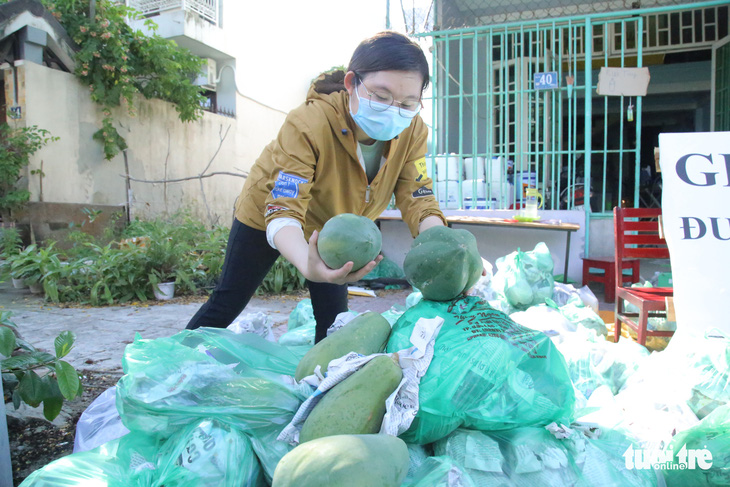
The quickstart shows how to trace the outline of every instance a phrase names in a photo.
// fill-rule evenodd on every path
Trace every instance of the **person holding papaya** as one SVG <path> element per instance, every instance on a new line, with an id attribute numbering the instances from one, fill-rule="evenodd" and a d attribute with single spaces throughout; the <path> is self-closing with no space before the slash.
<path id="1" fill-rule="evenodd" d="M 347 283 L 357 281 L 370 272 L 383 257 L 378 257 L 357 271 L 350 261 L 337 270 L 326 267 L 317 250 L 318 233 L 332 216 L 349 212 L 375 220 L 390 203 L 392 194 L 413 237 L 430 227 L 447 224 L 433 194 L 431 181 L 426 174 L 427 127 L 419 115 L 423 93 L 429 82 L 429 70 L 425 55 L 419 46 L 402 34 L 386 30 L 361 42 L 354 52 L 347 69 L 323 74 L 315 80 L 304 103 L 289 113 L 277 137 L 264 150 L 253 166 L 235 206 L 235 216 L 229 237 L 224 264 L 215 290 L 189 322 L 187 328 L 228 326 L 245 307 L 279 255 L 290 261 L 306 278 L 316 322 L 315 342 L 321 341 L 338 314 L 347 310 Z"/>

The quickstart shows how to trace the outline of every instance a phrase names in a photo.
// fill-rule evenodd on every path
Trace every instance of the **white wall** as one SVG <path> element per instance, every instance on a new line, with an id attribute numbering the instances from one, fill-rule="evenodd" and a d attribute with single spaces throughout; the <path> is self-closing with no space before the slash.
<path id="1" fill-rule="evenodd" d="M 100 128 L 103 117 L 100 106 L 91 101 L 88 87 L 81 84 L 74 75 L 34 64 L 21 62 L 17 67 L 20 87 L 23 118 L 15 122 L 25 126 L 38 125 L 61 139 L 48 145 L 33 156 L 28 167 L 28 184 L 32 201 L 117 205 L 126 204 L 125 163 L 121 154 L 110 161 L 104 160 L 101 145 L 91 137 Z M 237 103 L 238 118 L 234 119 L 206 112 L 200 120 L 188 123 L 181 122 L 173 105 L 159 100 L 149 100 L 139 97 L 136 102 L 138 114 L 132 118 L 122 106 L 114 111 L 118 129 L 129 145 L 128 154 L 129 173 L 133 178 L 148 180 L 185 178 L 199 175 L 216 155 L 207 172 L 248 172 L 263 148 L 275 136 L 283 122 L 285 115 L 238 96 Z M 203 221 L 209 221 L 199 179 L 179 183 L 155 184 L 132 182 L 131 216 L 148 217 L 169 214 L 188 209 Z M 202 179 L 206 200 L 216 222 L 228 225 L 232 217 L 232 208 L 244 182 L 243 178 L 223 175 Z M 41 192 L 41 178 L 29 172 L 42 167 L 44 174 Z M 12 76 L 5 76 L 6 83 L 12 83 Z"/>
<path id="2" fill-rule="evenodd" d="M 118 129 L 129 145 L 128 155 L 129 173 L 134 178 L 148 180 L 183 178 L 197 175 L 204 169 L 218 148 L 222 134 L 229 131 L 209 171 L 248 171 L 263 148 L 276 135 L 287 112 L 303 102 L 312 79 L 331 66 L 347 64 L 353 51 L 361 40 L 385 29 L 387 1 L 319 0 L 308 2 L 283 0 L 257 3 L 227 1 L 224 5 L 222 25 L 225 51 L 236 58 L 235 82 L 241 95 L 235 95 L 236 120 L 205 112 L 201 121 L 181 123 L 173 106 L 161 101 L 139 99 L 137 117 L 130 117 L 122 107 L 114 111 Z M 120 155 L 109 161 L 104 160 L 101 145 L 91 137 L 100 127 L 103 118 L 100 107 L 90 100 L 88 89 L 71 74 L 23 62 L 18 67 L 26 88 L 21 91 L 23 117 L 17 125 L 36 125 L 61 138 L 37 153 L 29 164 L 27 179 L 32 201 L 83 203 L 118 205 L 126 203 L 124 158 Z M 147 217 L 193 208 L 193 215 L 208 220 L 198 179 L 181 183 L 153 184 L 132 182 L 132 216 Z M 218 221 L 227 223 L 244 179 L 230 176 L 218 176 L 202 180 L 207 202 Z M 404 32 L 401 16 L 397 2 L 391 2 L 392 29 Z M 42 166 L 45 177 L 29 174 Z M 235 71 L 227 69 L 220 74 L 226 79 Z"/>

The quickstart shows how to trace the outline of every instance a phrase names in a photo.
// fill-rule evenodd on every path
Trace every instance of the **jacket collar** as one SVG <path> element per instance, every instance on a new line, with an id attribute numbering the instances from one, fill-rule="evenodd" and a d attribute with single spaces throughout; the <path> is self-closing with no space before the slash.
<path id="1" fill-rule="evenodd" d="M 356 161 L 358 161 L 357 148 L 357 142 L 355 136 L 355 132 L 356 124 L 350 114 L 349 105 L 349 93 L 345 90 L 340 91 L 329 94 L 323 94 L 317 93 L 312 84 L 307 95 L 307 102 L 318 100 L 323 101 L 322 107 L 334 134 L 346 149 L 349 155 Z M 398 137 L 385 143 L 383 155 L 388 158 L 390 153 L 397 147 L 399 137 Z"/>

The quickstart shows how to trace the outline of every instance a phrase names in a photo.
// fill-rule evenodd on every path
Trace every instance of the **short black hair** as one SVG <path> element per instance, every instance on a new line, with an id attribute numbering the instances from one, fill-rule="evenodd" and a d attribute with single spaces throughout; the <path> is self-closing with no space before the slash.
<path id="1" fill-rule="evenodd" d="M 353 54 L 348 67 L 348 71 L 352 71 L 360 75 L 380 71 L 415 71 L 421 74 L 423 81 L 422 90 L 426 89 L 430 80 L 428 63 L 421 47 L 405 35 L 392 31 L 383 31 L 361 42 L 356 49 Z"/>

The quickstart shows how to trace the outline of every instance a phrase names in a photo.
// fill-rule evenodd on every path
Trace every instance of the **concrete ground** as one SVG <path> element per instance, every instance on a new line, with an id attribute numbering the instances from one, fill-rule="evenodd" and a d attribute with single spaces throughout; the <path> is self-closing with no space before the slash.
<path id="1" fill-rule="evenodd" d="M 29 289 L 15 290 L 9 282 L 0 283 L 0 310 L 13 312 L 11 320 L 15 322 L 24 338 L 39 349 L 54 352 L 54 338 L 65 329 L 76 333 L 76 345 L 65 359 L 76 368 L 103 371 L 121 372 L 121 361 L 125 346 L 133 341 L 136 333 L 147 339 L 170 336 L 182 330 L 204 301 L 204 298 L 176 298 L 170 301 L 152 301 L 119 306 L 97 307 L 64 307 L 45 302 L 42 297 L 30 293 Z M 243 314 L 263 312 L 269 316 L 275 336 L 279 336 L 286 331 L 286 324 L 290 313 L 301 300 L 309 297 L 307 292 L 296 294 L 265 297 L 254 296 Z M 394 306 L 404 307 L 406 298 L 412 292 L 410 287 L 404 286 L 398 290 L 375 290 L 376 297 L 350 296 L 350 308 L 358 312 L 370 311 L 383 312 Z M 591 282 L 590 288 L 597 297 L 602 317 L 608 322 L 613 321 L 612 314 L 614 303 L 604 302 L 603 285 Z M 642 262 L 641 274 L 643 279 L 650 279 L 657 270 L 664 271 L 663 263 Z"/>
<path id="2" fill-rule="evenodd" d="M 147 339 L 170 336 L 182 330 L 204 301 L 204 299 L 175 298 L 171 301 L 139 303 L 121 306 L 94 307 L 63 307 L 47 302 L 27 289 L 23 290 L 14 289 L 9 283 L 0 283 L 0 310 L 13 312 L 11 320 L 16 324 L 23 337 L 37 348 L 53 353 L 55 336 L 68 329 L 76 334 L 75 347 L 65 359 L 77 369 L 121 372 L 121 362 L 125 346 L 133 341 L 136 333 Z M 309 297 L 306 292 L 300 294 L 253 298 L 243 313 L 265 312 L 269 317 L 275 335 L 279 337 L 286 329 L 286 324 L 290 313 L 301 300 Z M 412 290 L 408 287 L 400 290 L 375 290 L 376 297 L 350 296 L 350 309 L 360 313 L 366 311 L 385 312 L 394 305 L 404 306 L 406 298 Z"/>

